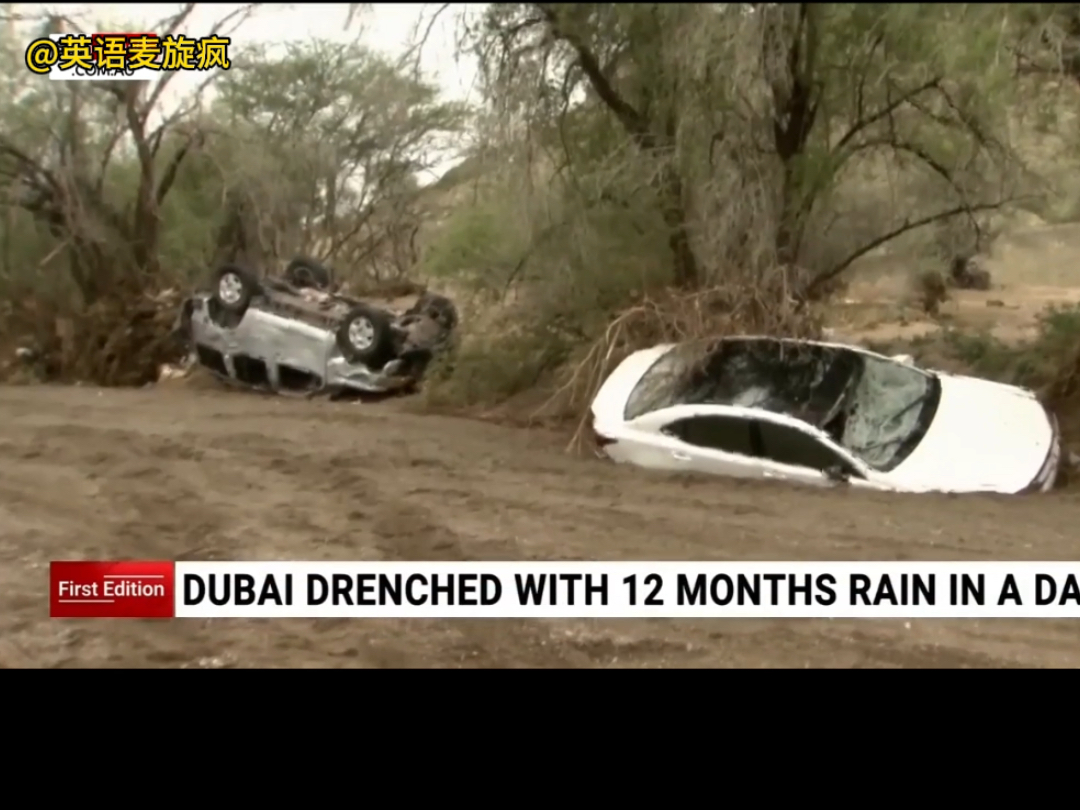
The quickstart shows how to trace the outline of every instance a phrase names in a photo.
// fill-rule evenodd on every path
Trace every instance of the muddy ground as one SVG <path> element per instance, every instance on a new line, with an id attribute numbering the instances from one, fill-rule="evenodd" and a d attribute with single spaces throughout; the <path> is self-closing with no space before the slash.
<path id="1" fill-rule="evenodd" d="M 983 266 L 992 273 L 993 287 L 988 291 L 952 290 L 937 319 L 928 317 L 913 299 L 913 279 L 919 270 L 938 266 L 937 262 L 917 262 L 904 255 L 883 255 L 863 261 L 846 295 L 831 301 L 826 318 L 835 338 L 856 342 L 887 343 L 921 337 L 950 327 L 971 333 L 988 331 L 1001 341 L 1016 343 L 1037 337 L 1037 317 L 1050 305 L 1080 305 L 1080 287 L 1075 269 L 1080 261 L 1080 223 L 1051 225 L 1033 223 L 1003 235 L 995 242 L 992 253 L 983 257 Z"/>
<path id="2" fill-rule="evenodd" d="M 49 620 L 48 561 L 63 558 L 117 559 L 502 560 L 612 559 L 731 560 L 1076 559 L 1080 502 L 1072 493 L 1027 498 L 903 496 L 810 490 L 710 479 L 682 480 L 562 454 L 563 438 L 476 422 L 403 413 L 401 404 L 370 405 L 298 401 L 216 390 L 107 390 L 80 388 L 0 387 L 0 665 L 10 667 L 673 667 L 1080 666 L 1080 624 L 1068 621 L 601 621 L 191 620 L 168 622 Z"/>

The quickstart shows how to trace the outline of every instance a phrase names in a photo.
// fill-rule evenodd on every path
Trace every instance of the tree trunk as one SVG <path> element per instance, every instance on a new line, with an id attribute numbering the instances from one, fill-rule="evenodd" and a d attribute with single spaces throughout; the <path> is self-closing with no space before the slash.
<path id="1" fill-rule="evenodd" d="M 681 178 L 675 170 L 669 167 L 664 171 L 660 181 L 660 191 L 664 198 L 662 214 L 665 224 L 670 230 L 668 243 L 673 255 L 673 281 L 676 286 L 683 289 L 694 289 L 700 285 L 700 266 L 690 241 L 688 230 L 688 218 L 683 195 L 683 187 Z"/>

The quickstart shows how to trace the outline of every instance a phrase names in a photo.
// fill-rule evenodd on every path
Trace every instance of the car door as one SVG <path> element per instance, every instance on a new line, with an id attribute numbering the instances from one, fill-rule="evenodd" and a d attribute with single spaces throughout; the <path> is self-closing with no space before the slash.
<path id="1" fill-rule="evenodd" d="M 645 427 L 657 433 L 657 441 L 653 442 L 649 460 L 644 465 L 670 470 L 742 477 L 760 477 L 762 473 L 761 465 L 755 457 L 751 420 L 744 417 L 724 414 L 687 412 L 682 408 L 674 408 L 665 413 L 650 414 Z"/>
<path id="2" fill-rule="evenodd" d="M 773 478 L 816 485 L 831 485 L 834 481 L 827 472 L 831 469 L 841 471 L 853 485 L 880 488 L 875 482 L 869 480 L 864 470 L 826 440 L 810 431 L 791 424 L 765 419 L 757 419 L 752 429 L 757 433 L 758 446 L 764 477 Z"/>

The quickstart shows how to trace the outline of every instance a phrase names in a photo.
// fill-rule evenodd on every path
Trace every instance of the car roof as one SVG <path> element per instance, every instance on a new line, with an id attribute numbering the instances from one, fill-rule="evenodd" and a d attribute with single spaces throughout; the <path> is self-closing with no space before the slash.
<path id="1" fill-rule="evenodd" d="M 891 357 L 855 344 L 811 339 L 770 336 L 771 335 L 730 335 L 680 343 L 661 344 L 650 349 L 643 349 L 633 354 L 639 354 L 661 348 L 665 349 L 663 356 L 676 349 L 696 343 L 709 345 L 714 348 L 720 344 L 747 341 L 757 341 L 817 347 L 848 351 L 860 355 L 890 362 L 900 362 Z M 907 365 L 912 369 L 930 377 L 939 377 L 941 373 L 913 365 Z"/>
<path id="2" fill-rule="evenodd" d="M 757 341 L 803 345 L 852 351 L 856 353 L 881 359 L 890 360 L 888 356 L 854 344 L 810 339 L 771 336 L 766 335 L 734 335 L 707 339 L 707 343 L 717 344 L 725 342 L 750 341 Z M 681 344 L 670 344 L 673 348 Z"/>

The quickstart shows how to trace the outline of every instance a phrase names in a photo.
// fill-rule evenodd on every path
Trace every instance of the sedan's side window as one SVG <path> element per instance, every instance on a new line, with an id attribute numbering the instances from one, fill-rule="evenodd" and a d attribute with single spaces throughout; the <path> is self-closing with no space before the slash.
<path id="1" fill-rule="evenodd" d="M 778 463 L 821 471 L 838 466 L 849 474 L 858 474 L 849 462 L 815 437 L 793 427 L 764 421 L 758 421 L 762 446 L 762 457 Z"/>
<path id="2" fill-rule="evenodd" d="M 712 416 L 698 416 L 675 421 L 664 428 L 663 432 L 692 445 L 740 455 L 751 456 L 755 455 L 752 442 L 751 421 L 734 417 Z"/>

